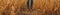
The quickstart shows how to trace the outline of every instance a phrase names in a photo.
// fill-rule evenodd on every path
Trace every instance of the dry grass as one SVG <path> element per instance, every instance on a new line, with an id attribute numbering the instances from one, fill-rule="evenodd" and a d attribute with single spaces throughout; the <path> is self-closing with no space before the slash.
<path id="1" fill-rule="evenodd" d="M 28 9 L 26 3 L 25 4 L 26 0 L 0 0 L 0 15 L 60 15 L 60 0 L 34 0 L 33 7 L 33 9 L 31 10 Z"/>

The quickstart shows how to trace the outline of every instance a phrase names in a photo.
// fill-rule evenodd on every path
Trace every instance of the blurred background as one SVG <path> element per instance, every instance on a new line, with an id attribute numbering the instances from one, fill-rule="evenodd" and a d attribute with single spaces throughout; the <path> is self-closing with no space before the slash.
<path id="1" fill-rule="evenodd" d="M 60 15 L 60 0 L 34 0 L 30 2 L 27 4 L 27 1 L 29 0 L 0 0 L 0 15 Z M 32 6 L 29 5 L 30 3 L 31 5 Z M 31 8 L 33 9 L 30 9 Z"/>

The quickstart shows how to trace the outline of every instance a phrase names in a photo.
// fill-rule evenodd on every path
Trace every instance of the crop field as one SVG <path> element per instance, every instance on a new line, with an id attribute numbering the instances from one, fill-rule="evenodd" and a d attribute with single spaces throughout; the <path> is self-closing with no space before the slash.
<path id="1" fill-rule="evenodd" d="M 27 1 L 28 0 L 0 0 L 0 15 L 60 15 L 60 0 L 33 0 L 33 2 L 31 3 L 33 3 L 31 8 L 33 9 L 28 8 Z"/>

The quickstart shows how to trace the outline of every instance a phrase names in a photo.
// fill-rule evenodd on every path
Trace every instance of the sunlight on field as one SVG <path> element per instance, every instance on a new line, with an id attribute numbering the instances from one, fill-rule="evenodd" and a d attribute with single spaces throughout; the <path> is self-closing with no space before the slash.
<path id="1" fill-rule="evenodd" d="M 33 0 L 33 5 L 31 10 L 29 9 L 28 8 L 26 2 L 26 0 L 0 0 L 0 15 L 60 15 L 60 0 Z"/>

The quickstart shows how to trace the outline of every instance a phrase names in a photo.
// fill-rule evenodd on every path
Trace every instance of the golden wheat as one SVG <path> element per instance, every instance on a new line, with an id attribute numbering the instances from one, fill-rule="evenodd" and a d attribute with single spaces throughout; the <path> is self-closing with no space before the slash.
<path id="1" fill-rule="evenodd" d="M 30 11 L 27 7 L 26 0 L 0 0 L 0 15 L 60 15 L 60 0 L 33 0 L 33 7 Z"/>

